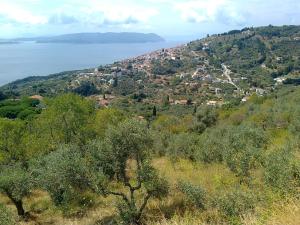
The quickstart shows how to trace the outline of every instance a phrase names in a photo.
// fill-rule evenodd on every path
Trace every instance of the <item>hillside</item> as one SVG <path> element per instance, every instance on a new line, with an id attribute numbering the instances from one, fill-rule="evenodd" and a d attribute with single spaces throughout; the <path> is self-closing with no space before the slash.
<path id="1" fill-rule="evenodd" d="M 53 224 L 78 225 L 140 224 L 149 225 L 197 225 L 201 224 L 214 225 L 271 225 L 278 224 L 299 225 L 300 155 L 299 143 L 300 119 L 300 88 L 293 86 L 281 86 L 276 92 L 265 97 L 252 96 L 247 103 L 237 107 L 207 108 L 200 105 L 195 112 L 177 116 L 158 111 L 149 122 L 133 114 L 114 108 L 96 110 L 94 106 L 84 98 L 72 94 L 60 95 L 44 102 L 47 106 L 39 115 L 11 120 L 0 118 L 0 167 L 0 224 L 7 225 L 17 224 L 26 225 Z M 141 214 L 136 213 L 141 207 L 147 193 L 151 194 Z M 135 207 L 127 206 L 131 195 Z M 136 161 L 141 163 L 142 167 L 136 166 Z M 19 204 L 13 202 L 18 199 Z"/>
<path id="2" fill-rule="evenodd" d="M 280 225 L 300 225 L 300 147 L 299 26 L 269 27 L 247 28 L 205 38 L 171 49 L 164 49 L 142 56 L 94 69 L 65 72 L 45 77 L 30 77 L 2 87 L 0 93 L 0 225 L 7 225 L 121 225 Z"/>
<path id="3" fill-rule="evenodd" d="M 169 96 L 170 102 L 181 101 L 181 105 L 188 100 L 199 104 L 204 103 L 223 104 L 233 99 L 246 101 L 248 97 L 255 92 L 261 95 L 272 91 L 276 85 L 284 83 L 299 83 L 300 59 L 300 26 L 285 26 L 281 27 L 267 26 L 269 27 L 249 28 L 211 36 L 203 39 L 194 41 L 171 49 L 163 49 L 152 53 L 93 69 L 82 71 L 73 71 L 45 77 L 33 77 L 17 81 L 1 87 L 1 91 L 24 95 L 40 94 L 50 96 L 67 91 L 82 91 L 83 95 L 106 94 L 139 99 L 145 103 L 161 103 L 163 96 Z"/>

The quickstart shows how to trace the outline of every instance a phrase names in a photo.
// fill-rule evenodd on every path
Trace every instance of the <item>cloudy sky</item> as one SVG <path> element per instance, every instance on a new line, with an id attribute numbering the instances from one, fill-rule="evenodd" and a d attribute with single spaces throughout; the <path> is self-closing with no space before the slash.
<path id="1" fill-rule="evenodd" d="M 300 0 L 184 0 L 0 0 L 0 38 L 5 38 L 25 36 L 38 36 L 51 35 L 80 32 L 118 32 L 123 31 L 154 32 L 167 38 L 182 37 L 194 37 L 201 36 L 208 33 L 216 33 L 249 26 L 295 24 L 300 24 Z"/>

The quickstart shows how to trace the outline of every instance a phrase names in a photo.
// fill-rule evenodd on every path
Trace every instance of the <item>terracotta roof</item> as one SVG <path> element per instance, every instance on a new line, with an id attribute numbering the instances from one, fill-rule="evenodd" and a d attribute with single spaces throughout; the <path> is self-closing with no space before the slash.
<path id="1" fill-rule="evenodd" d="M 32 99 L 43 100 L 43 97 L 39 95 L 35 95 L 28 97 Z"/>

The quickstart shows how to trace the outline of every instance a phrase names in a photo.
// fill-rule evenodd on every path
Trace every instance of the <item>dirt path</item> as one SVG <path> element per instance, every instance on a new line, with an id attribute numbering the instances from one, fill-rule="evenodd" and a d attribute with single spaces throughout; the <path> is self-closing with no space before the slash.
<path id="1" fill-rule="evenodd" d="M 233 82 L 231 77 L 230 74 L 232 73 L 230 69 L 228 69 L 228 67 L 224 64 L 222 64 L 223 71 L 223 75 L 228 79 L 228 83 L 232 84 L 234 86 L 239 90 L 241 89 Z"/>

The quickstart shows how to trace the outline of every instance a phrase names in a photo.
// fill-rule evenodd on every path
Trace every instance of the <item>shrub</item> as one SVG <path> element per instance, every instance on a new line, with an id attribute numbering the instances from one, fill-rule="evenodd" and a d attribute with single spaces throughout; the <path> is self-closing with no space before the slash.
<path id="1" fill-rule="evenodd" d="M 170 141 L 167 151 L 171 157 L 171 158 L 175 159 L 180 158 L 184 158 L 192 160 L 195 160 L 195 153 L 196 145 L 198 141 L 198 137 L 199 136 L 188 133 L 182 133 L 180 134 L 172 135 Z"/>
<path id="2" fill-rule="evenodd" d="M 247 125 L 243 125 L 236 127 L 228 127 L 228 135 L 226 140 L 224 155 L 224 159 L 228 167 L 243 181 L 244 181 L 250 178 L 250 170 L 255 168 L 259 165 L 262 154 L 262 150 L 267 141 L 267 137 L 262 129 L 257 128 Z"/>
<path id="3" fill-rule="evenodd" d="M 198 143 L 197 148 L 195 151 L 195 156 L 196 160 L 201 161 L 206 163 L 219 162 L 223 161 L 224 148 L 225 142 L 226 144 L 227 131 L 226 127 L 222 127 L 219 129 L 209 129 L 204 132 L 200 137 Z"/>
<path id="4" fill-rule="evenodd" d="M 299 159 L 296 158 L 290 146 L 286 146 L 286 147 L 273 152 L 267 155 L 267 157 L 264 166 L 265 167 L 264 176 L 266 184 L 274 188 L 283 193 L 291 193 L 295 192 L 297 187 L 300 188 L 300 168 Z"/>
<path id="5" fill-rule="evenodd" d="M 74 89 L 73 92 L 75 92 L 77 94 L 84 96 L 88 96 L 96 94 L 99 94 L 99 91 L 93 83 L 89 82 L 83 82 L 80 86 Z"/>
<path id="6" fill-rule="evenodd" d="M 195 125 L 192 130 L 196 132 L 201 133 L 207 128 L 216 124 L 217 120 L 217 115 L 216 111 L 213 107 L 209 107 L 208 106 L 204 107 L 200 107 L 197 109 L 196 116 L 197 121 Z"/>
<path id="7" fill-rule="evenodd" d="M 245 191 L 240 188 L 236 188 L 235 190 L 232 190 L 228 192 L 222 193 L 217 197 L 215 198 L 213 203 L 224 216 L 228 218 L 233 217 L 238 217 L 243 214 L 247 213 L 254 210 L 257 200 L 254 194 L 248 191 Z"/>
<path id="8" fill-rule="evenodd" d="M 70 205 L 75 205 L 80 202 L 84 192 L 88 187 L 88 180 L 87 178 L 88 170 L 81 154 L 78 149 L 71 147 L 66 146 L 62 146 L 56 151 L 49 154 L 42 158 L 40 162 L 38 162 L 40 165 L 40 170 L 35 171 L 39 174 L 39 180 L 42 188 L 48 191 L 55 205 L 67 212 L 71 210 Z"/>
<path id="9" fill-rule="evenodd" d="M 189 183 L 180 181 L 178 184 L 178 189 L 186 196 L 187 200 L 198 208 L 203 209 L 205 209 L 207 199 L 206 198 L 206 192 L 202 187 L 193 185 Z"/>

